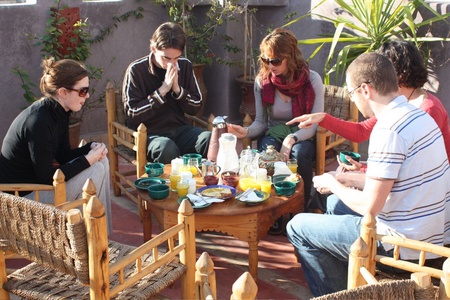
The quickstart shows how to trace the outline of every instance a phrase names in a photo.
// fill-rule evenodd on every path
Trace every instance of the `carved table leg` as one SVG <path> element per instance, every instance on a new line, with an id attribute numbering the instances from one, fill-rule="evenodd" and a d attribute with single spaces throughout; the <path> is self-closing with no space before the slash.
<path id="1" fill-rule="evenodd" d="M 149 206 L 147 202 L 150 200 L 145 200 L 138 196 L 140 206 L 142 213 L 143 231 L 143 235 L 144 243 L 152 238 L 152 224 L 151 211 Z"/>
<path id="2" fill-rule="evenodd" d="M 259 241 L 250 241 L 248 242 L 249 246 L 249 271 L 250 273 L 253 277 L 255 281 L 257 281 L 258 275 L 258 245 Z"/>

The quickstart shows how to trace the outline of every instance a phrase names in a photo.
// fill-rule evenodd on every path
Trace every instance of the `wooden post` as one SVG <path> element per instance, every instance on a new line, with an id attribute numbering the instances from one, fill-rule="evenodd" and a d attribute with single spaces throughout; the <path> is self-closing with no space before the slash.
<path id="1" fill-rule="evenodd" d="M 430 274 L 429 274 L 425 272 L 417 272 L 411 274 L 411 278 L 415 283 L 414 289 L 416 294 L 420 295 L 425 293 L 430 292 L 434 295 L 434 288 L 432 283 Z"/>
<path id="2" fill-rule="evenodd" d="M 213 127 L 213 121 L 215 118 L 215 116 L 211 113 L 207 120 L 208 124 L 208 130 L 211 131 L 212 131 Z"/>
<path id="3" fill-rule="evenodd" d="M 5 256 L 4 251 L 0 249 L 0 299 L 4 299 L 9 300 L 10 298 L 9 292 L 3 289 L 3 285 L 6 281 L 7 283 L 7 276 L 6 267 Z"/>
<path id="4" fill-rule="evenodd" d="M 447 258 L 443 264 L 442 268 L 443 272 L 443 274 L 440 280 L 439 295 L 439 299 L 450 299 L 450 258 Z"/>
<path id="5" fill-rule="evenodd" d="M 368 263 L 367 268 L 369 272 L 373 275 L 375 275 L 375 264 L 376 266 L 375 257 L 377 248 L 376 241 L 376 220 L 374 216 L 370 214 L 366 214 L 362 219 L 362 223 L 361 228 L 360 235 L 368 247 L 369 252 L 368 257 Z"/>
<path id="6" fill-rule="evenodd" d="M 232 300 L 250 300 L 255 299 L 256 295 L 257 295 L 258 289 L 257 285 L 253 278 L 253 277 L 249 272 L 245 272 L 236 280 L 232 287 L 232 294 L 230 298 Z"/>
<path id="7" fill-rule="evenodd" d="M 54 206 L 67 202 L 65 176 L 61 170 L 57 169 L 53 177 L 54 195 Z"/>
<path id="8" fill-rule="evenodd" d="M 137 164 L 136 168 L 137 172 L 136 176 L 139 178 L 144 174 L 145 174 L 145 165 L 147 162 L 147 129 L 145 125 L 141 123 L 137 129 L 136 138 L 135 136 L 137 148 L 136 155 Z"/>
<path id="9" fill-rule="evenodd" d="M 110 299 L 109 294 L 110 285 L 109 280 L 109 260 L 107 235 L 106 216 L 104 208 L 99 199 L 95 196 L 90 198 L 90 199 L 86 207 L 86 212 L 85 219 L 88 237 L 89 265 L 90 289 L 90 293 L 91 299 Z"/>
<path id="10" fill-rule="evenodd" d="M 184 274 L 183 273 L 181 287 L 183 299 L 199 299 L 195 287 L 195 272 L 196 252 L 195 229 L 195 219 L 193 209 L 188 200 L 184 199 L 181 204 L 178 210 L 178 224 L 184 223 L 185 227 L 179 234 L 179 241 L 180 245 L 186 244 L 186 248 L 180 253 L 180 262 L 189 267 Z"/>
<path id="11" fill-rule="evenodd" d="M 217 299 L 216 276 L 214 270 L 214 264 L 212 260 L 207 252 L 203 252 L 197 261 L 196 265 L 195 280 L 197 289 L 199 292 L 200 299 L 209 299 L 207 298 Z"/>
<path id="12" fill-rule="evenodd" d="M 120 180 L 116 174 L 118 170 L 118 154 L 114 152 L 113 148 L 117 147 L 117 143 L 113 136 L 114 132 L 114 128 L 112 124 L 116 119 L 116 101 L 115 97 L 116 95 L 114 87 L 112 83 L 108 81 L 106 88 L 105 96 L 107 111 L 108 148 L 110 168 L 110 172 L 112 177 L 112 185 L 114 192 L 114 196 L 120 196 L 121 191 L 116 182 Z"/>
<path id="13" fill-rule="evenodd" d="M 368 262 L 369 250 L 367 245 L 364 240 L 360 236 L 352 245 L 350 249 L 349 261 L 348 272 L 348 278 L 347 289 L 351 289 L 365 284 L 367 283 L 363 277 L 360 271 L 361 267 L 368 267 Z"/>

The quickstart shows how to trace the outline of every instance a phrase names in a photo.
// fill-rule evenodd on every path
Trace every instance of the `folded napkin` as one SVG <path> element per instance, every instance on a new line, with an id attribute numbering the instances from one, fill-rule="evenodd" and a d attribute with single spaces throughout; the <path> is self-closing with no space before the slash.
<path id="1" fill-rule="evenodd" d="M 248 194 L 240 198 L 240 200 L 251 202 L 254 201 L 259 201 L 263 199 L 259 197 L 258 196 L 254 191 L 253 191 Z"/>
<path id="2" fill-rule="evenodd" d="M 206 203 L 219 203 L 225 201 L 222 199 L 205 197 L 201 197 L 197 195 L 191 194 L 187 194 L 187 196 L 189 199 L 194 205 L 195 206 L 200 206 L 205 204 Z"/>

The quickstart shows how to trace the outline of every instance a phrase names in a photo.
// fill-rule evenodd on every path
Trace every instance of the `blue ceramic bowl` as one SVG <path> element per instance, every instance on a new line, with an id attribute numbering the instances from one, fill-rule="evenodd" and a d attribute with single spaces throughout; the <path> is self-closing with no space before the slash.
<path id="1" fill-rule="evenodd" d="M 342 162 L 348 165 L 352 165 L 351 164 L 346 158 L 346 156 L 348 156 L 354 160 L 359 162 L 361 155 L 359 153 L 353 152 L 341 151 L 340 154 L 339 158 L 341 161 Z"/>
<path id="2" fill-rule="evenodd" d="M 278 196 L 279 195 L 290 196 L 294 194 L 295 193 L 296 183 L 288 181 L 281 181 L 274 183 L 275 190 Z"/>
<path id="3" fill-rule="evenodd" d="M 150 197 L 154 200 L 161 200 L 167 198 L 169 194 L 169 186 L 168 186 L 164 184 L 154 184 L 150 186 L 149 186 L 147 190 Z"/>
<path id="4" fill-rule="evenodd" d="M 161 176 L 164 172 L 164 164 L 160 163 L 147 163 L 145 167 L 146 173 L 147 173 L 149 177 L 157 177 Z"/>

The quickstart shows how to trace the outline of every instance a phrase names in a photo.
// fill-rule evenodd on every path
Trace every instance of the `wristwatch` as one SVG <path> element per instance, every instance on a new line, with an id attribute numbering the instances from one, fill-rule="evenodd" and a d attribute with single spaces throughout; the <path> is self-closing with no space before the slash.
<path id="1" fill-rule="evenodd" d="M 298 139 L 296 135 L 292 134 L 290 134 L 290 137 L 294 139 L 295 142 L 298 142 Z"/>

